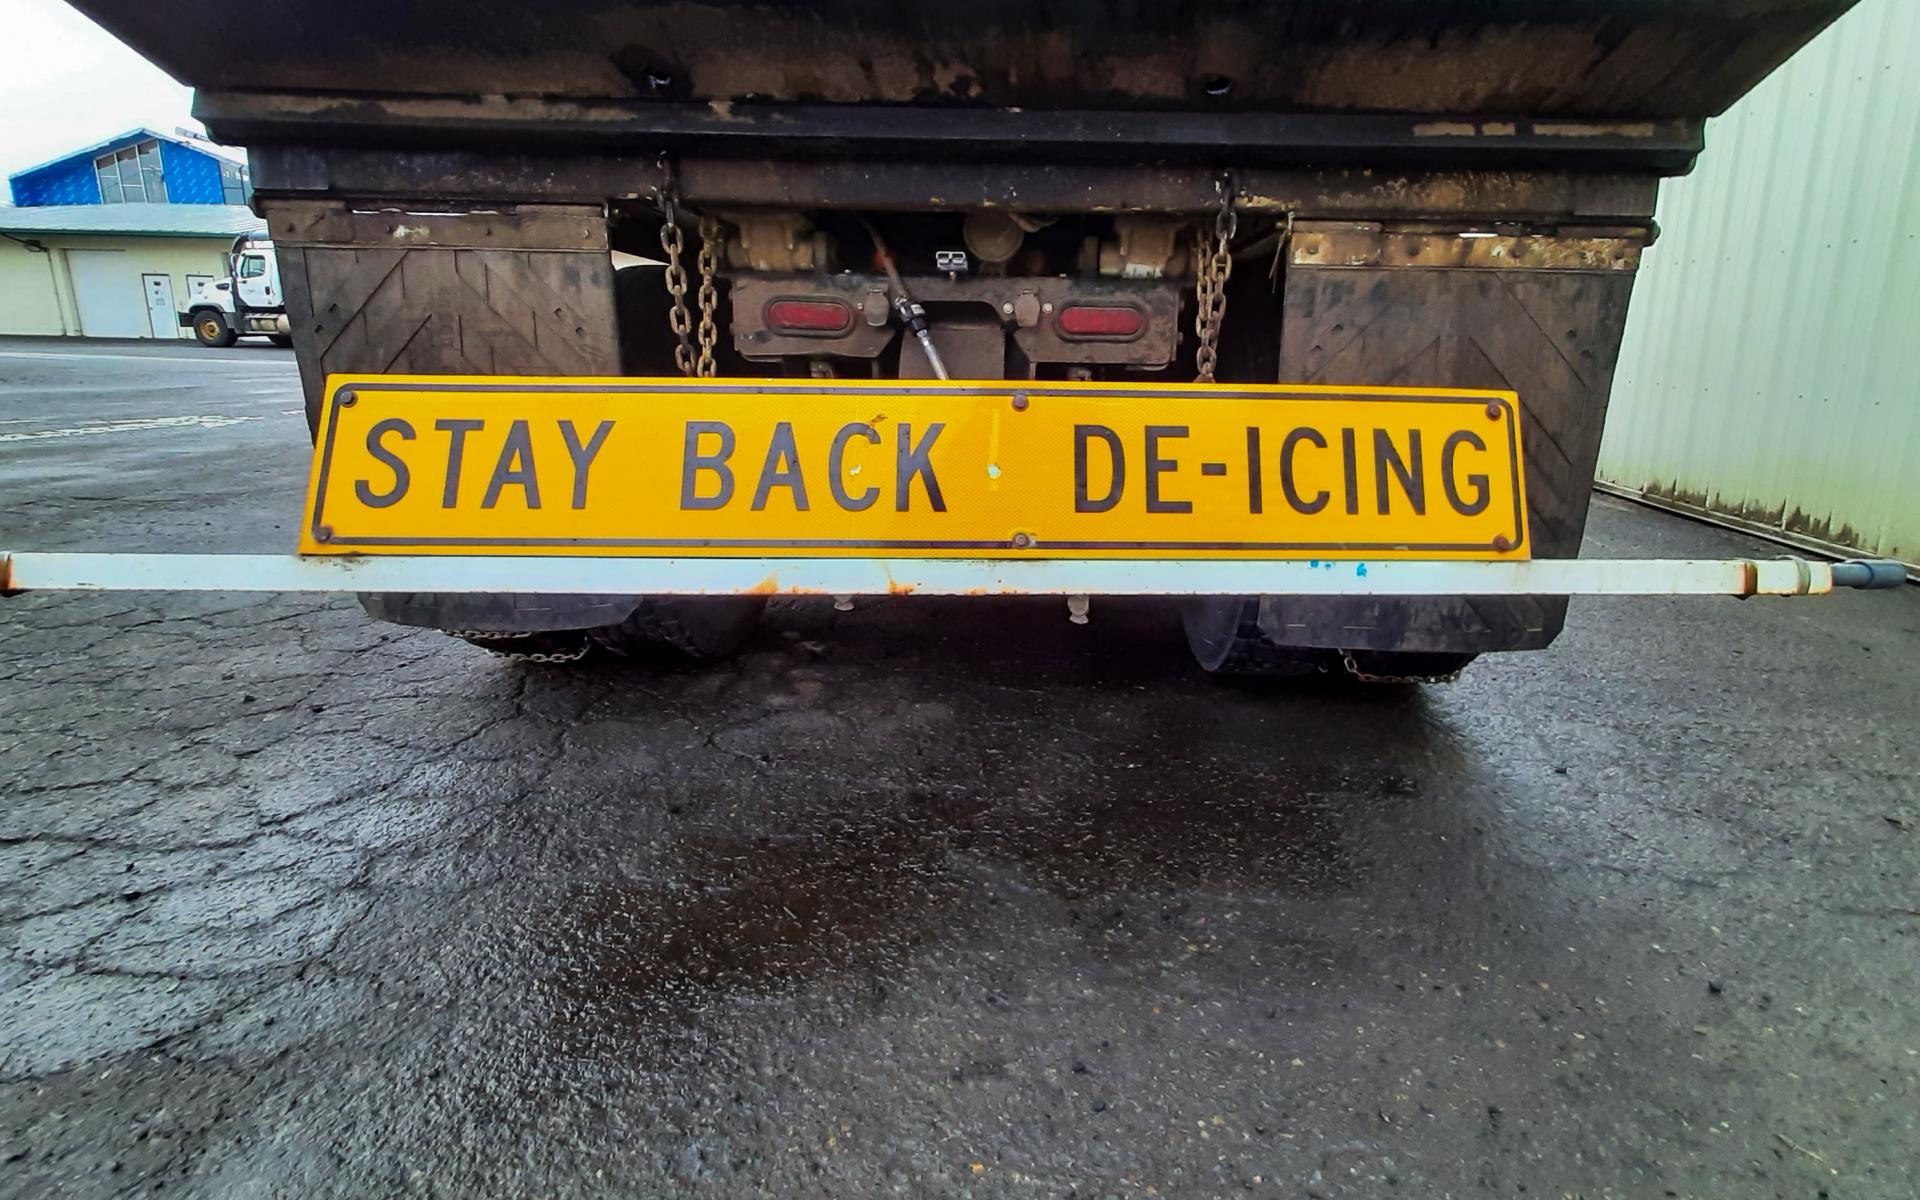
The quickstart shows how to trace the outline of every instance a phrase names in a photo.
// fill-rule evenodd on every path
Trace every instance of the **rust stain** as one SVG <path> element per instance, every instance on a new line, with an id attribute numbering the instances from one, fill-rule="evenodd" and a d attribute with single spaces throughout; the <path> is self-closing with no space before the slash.
<path id="1" fill-rule="evenodd" d="M 10 596 L 18 594 L 23 590 L 16 587 L 14 580 L 13 561 L 11 555 L 0 555 L 0 596 Z"/>
<path id="2" fill-rule="evenodd" d="M 777 574 L 770 574 L 757 584 L 747 590 L 741 594 L 760 595 L 779 595 L 782 589 Z"/>
<path id="3" fill-rule="evenodd" d="M 1829 547 L 1873 553 L 1885 553 L 1888 557 L 1900 558 L 1897 548 L 1882 552 L 1867 544 L 1864 535 L 1843 520 L 1836 529 L 1833 517 L 1816 517 L 1796 506 L 1789 511 L 1784 504 L 1770 506 L 1752 501 L 1738 501 L 1721 493 L 1689 488 L 1677 481 L 1651 481 L 1638 489 L 1641 495 L 1674 508 L 1704 516 L 1726 517 L 1737 525 L 1764 532 L 1778 532 Z"/>
<path id="4" fill-rule="evenodd" d="M 1413 126 L 1413 133 L 1419 137 L 1452 136 L 1473 136 L 1480 131 L 1472 122 L 1463 122 L 1435 121 L 1419 123 Z"/>
<path id="5" fill-rule="evenodd" d="M 1653 122 L 1606 123 L 1572 122 L 1536 122 L 1533 128 L 1536 133 L 1547 136 L 1582 137 L 1617 136 L 1635 138 L 1651 138 L 1656 134 Z"/>
<path id="6" fill-rule="evenodd" d="M 887 578 L 888 590 L 888 595 L 901 596 L 914 594 L 915 588 L 912 584 L 901 584 L 893 576 L 890 570 L 884 567 L 882 569 Z"/>
<path id="7" fill-rule="evenodd" d="M 1631 271 L 1637 268 L 1644 235 L 1626 237 L 1461 236 L 1453 234 L 1304 221 L 1295 227 L 1294 263 L 1313 266 L 1462 267 L 1544 270 Z"/>

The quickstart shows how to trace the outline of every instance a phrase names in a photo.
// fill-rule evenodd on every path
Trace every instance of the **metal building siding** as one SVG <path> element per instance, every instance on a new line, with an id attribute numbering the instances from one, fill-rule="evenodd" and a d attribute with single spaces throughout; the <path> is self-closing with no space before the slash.
<path id="1" fill-rule="evenodd" d="M 1920 5 L 1908 0 L 1866 0 L 1708 128 L 1708 147 L 1691 176 L 1664 182 L 1658 210 L 1662 236 L 1643 260 L 1622 345 L 1599 478 L 1624 489 L 1737 518 L 1811 540 L 1920 561 L 1920 382 L 1911 359 L 1920 345 L 1920 73 L 1909 66 L 1920 53 Z"/>
<path id="2" fill-rule="evenodd" d="M 179 204 L 221 204 L 223 199 L 218 160 L 212 155 L 192 147 L 162 140 L 160 144 L 161 161 L 169 202 Z"/>
<path id="3" fill-rule="evenodd" d="M 13 201 L 16 206 L 44 206 L 100 203 L 101 198 L 91 156 L 75 156 L 17 175 L 10 181 Z"/>

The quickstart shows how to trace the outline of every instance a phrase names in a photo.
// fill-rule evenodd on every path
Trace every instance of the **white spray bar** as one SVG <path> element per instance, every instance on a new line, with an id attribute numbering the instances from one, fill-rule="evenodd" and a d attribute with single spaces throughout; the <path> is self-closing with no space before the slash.
<path id="1" fill-rule="evenodd" d="M 1581 559 L 1498 562 L 1386 560 L 1004 560 L 438 556 L 321 556 L 0 552 L 0 592 L 36 590 L 98 591 L 556 593 L 592 595 L 689 595 L 747 593 L 778 595 L 1295 595 L 1348 596 L 1504 595 L 1816 595 L 1841 587 L 1894 587 L 1906 579 L 1902 563 L 1874 560 L 1837 564 L 1793 558 L 1762 560 Z"/>

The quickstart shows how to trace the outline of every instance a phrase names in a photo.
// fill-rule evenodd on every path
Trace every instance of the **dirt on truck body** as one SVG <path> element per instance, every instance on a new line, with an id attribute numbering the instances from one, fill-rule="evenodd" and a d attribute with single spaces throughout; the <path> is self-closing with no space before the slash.
<path id="1" fill-rule="evenodd" d="M 301 6 L 263 22 L 187 23 L 138 0 L 76 0 L 76 5 L 197 91 L 196 111 L 216 139 L 249 149 L 257 205 L 277 249 L 312 423 L 353 430 L 328 381 L 399 376 L 791 380 L 792 423 L 687 422 L 680 511 L 736 494 L 744 512 L 948 511 L 923 419 L 915 438 L 841 415 L 806 428 L 808 396 L 858 396 L 858 381 L 944 379 L 1019 383 L 1009 414 L 1058 403 L 1175 404 L 1228 385 L 1465 390 L 1496 426 L 1368 424 L 1364 404 L 1314 426 L 1245 426 L 1246 451 L 1211 448 L 1185 416 L 1073 420 L 1073 510 L 1090 520 L 1138 503 L 1146 517 L 1105 541 L 1049 542 L 1010 516 L 994 535 L 1010 550 L 1138 548 L 1216 478 L 1237 497 L 1235 516 L 1387 522 L 1378 536 L 1341 527 L 1325 546 L 1571 559 L 1579 550 L 1621 329 L 1662 177 L 1686 172 L 1702 147 L 1702 127 L 1851 5 L 1849 0 L 1239 2 L 885 5 L 826 0 L 787 5 L 566 0 L 484 12 L 446 0 Z M 1448 675 L 1480 652 L 1544 648 L 1562 628 L 1566 600 L 1552 596 L 1221 596 L 1186 601 L 1189 642 L 1208 669 L 1280 673 L 1340 666 L 1360 676 Z M 746 636 L 763 598 L 552 595 L 384 592 L 362 597 L 376 617 L 456 631 L 492 648 L 562 659 L 596 646 L 668 645 L 697 656 L 724 653 Z M 574 466 L 537 482 L 550 510 L 593 469 L 595 419 L 584 408 L 545 433 L 511 422 L 500 443 L 479 418 L 368 427 L 364 503 L 406 512 L 409 483 L 456 504 L 465 449 L 471 494 L 537 509 L 534 461 Z M 1202 513 L 1207 530 L 1150 544 L 1174 551 L 1300 555 L 1324 543 L 1236 541 Z M 981 552 L 991 539 L 918 534 L 888 547 Z M 349 538 L 314 509 L 309 551 L 345 550 Z M 853 481 L 850 456 L 885 453 L 887 479 Z M 635 549 L 580 527 L 545 540 Z M 1430 508 L 1467 533 L 1418 531 Z M 1497 426 L 1499 396 L 1513 397 L 1512 428 Z M 1512 496 L 1511 527 L 1483 524 Z M 688 536 L 701 549 L 758 542 Z M 655 261 L 615 270 L 611 251 Z M 987 472 L 1001 478 L 997 423 Z"/>

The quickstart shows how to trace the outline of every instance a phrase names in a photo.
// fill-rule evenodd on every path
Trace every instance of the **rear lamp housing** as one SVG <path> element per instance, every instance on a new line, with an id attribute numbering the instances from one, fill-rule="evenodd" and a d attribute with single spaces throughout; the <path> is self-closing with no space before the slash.
<path id="1" fill-rule="evenodd" d="M 795 336 L 832 337 L 843 335 L 851 330 L 854 323 L 854 312 L 850 305 L 840 299 L 811 297 L 783 297 L 770 300 L 763 310 L 764 320 L 769 329 L 778 334 Z"/>
<path id="2" fill-rule="evenodd" d="M 1139 337 L 1147 328 L 1147 317 L 1142 308 L 1129 304 L 1075 304 L 1062 305 L 1055 316 L 1055 328 L 1061 338 L 1070 340 L 1105 341 L 1128 341 Z"/>

